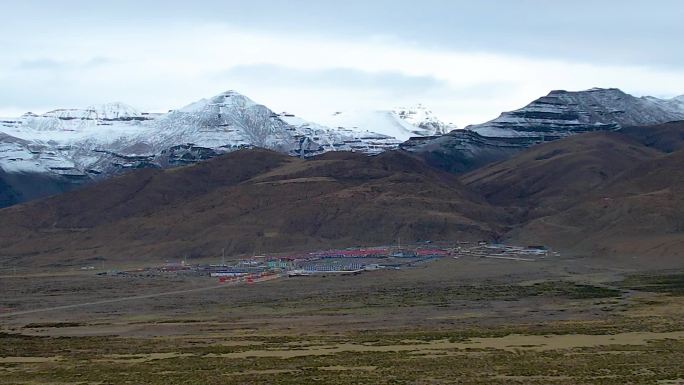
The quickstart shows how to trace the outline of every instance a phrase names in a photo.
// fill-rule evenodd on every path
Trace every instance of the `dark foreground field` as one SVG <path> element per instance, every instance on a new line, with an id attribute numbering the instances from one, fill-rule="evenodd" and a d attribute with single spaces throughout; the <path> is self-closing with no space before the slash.
<path id="1" fill-rule="evenodd" d="M 374 271 L 354 276 L 288 278 L 242 286 L 219 286 L 213 279 L 197 277 L 137 278 L 98 277 L 91 273 L 3 276 L 0 280 L 0 328 L 0 384 L 300 384 L 304 383 L 431 384 L 470 383 L 493 384 L 622 384 L 626 383 L 667 384 L 684 383 L 684 274 L 678 268 L 644 273 L 644 266 L 583 258 L 551 258 L 534 262 L 464 258 L 446 258 L 415 269 Z M 137 297 L 119 301 L 101 302 L 126 297 Z M 139 297 L 162 292 L 167 295 Z"/>

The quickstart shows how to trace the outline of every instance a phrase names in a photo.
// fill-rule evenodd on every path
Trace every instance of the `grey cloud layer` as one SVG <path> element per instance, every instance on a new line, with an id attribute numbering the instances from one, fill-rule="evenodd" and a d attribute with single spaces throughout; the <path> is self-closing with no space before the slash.
<path id="1" fill-rule="evenodd" d="M 424 47 L 477 51 L 484 51 L 591 62 L 684 68 L 684 52 L 681 48 L 681 21 L 684 14 L 684 2 L 677 0 L 579 0 L 569 1 L 523 0 L 510 1 L 492 0 L 422 0 L 347 0 L 343 2 L 328 0 L 262 0 L 240 1 L 208 0 L 195 2 L 172 0 L 98 2 L 75 0 L 53 2 L 27 0 L 3 6 L 7 14 L 31 16 L 4 20 L 0 32 L 20 34 L 32 29 L 57 28 L 81 25 L 85 28 L 95 28 L 103 24 L 119 26 L 122 30 L 131 25 L 167 23 L 171 21 L 211 22 L 268 31 L 293 32 L 338 38 L 365 38 L 370 35 L 390 36 Z"/>
<path id="2" fill-rule="evenodd" d="M 375 73 L 343 68 L 320 70 L 302 70 L 266 64 L 252 65 L 237 66 L 216 76 L 223 80 L 245 82 L 256 85 L 268 85 L 278 87 L 319 87 L 350 88 L 367 87 L 384 89 L 389 92 L 403 92 L 420 94 L 445 88 L 444 81 L 428 76 L 410 76 L 399 73 L 389 72 L 379 72 Z"/>

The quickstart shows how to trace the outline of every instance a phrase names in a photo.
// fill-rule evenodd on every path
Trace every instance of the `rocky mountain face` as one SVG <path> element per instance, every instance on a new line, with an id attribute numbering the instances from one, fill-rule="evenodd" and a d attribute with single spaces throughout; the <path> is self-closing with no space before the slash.
<path id="1" fill-rule="evenodd" d="M 420 154 L 435 165 L 454 171 L 468 171 L 487 163 L 508 158 L 511 153 L 524 149 L 532 145 L 555 140 L 580 133 L 600 131 L 612 131 L 631 126 L 640 126 L 660 124 L 672 121 L 684 120 L 684 110 L 681 97 L 666 100 L 652 97 L 635 97 L 616 89 L 595 89 L 580 92 L 553 91 L 518 110 L 502 113 L 498 118 L 482 124 L 467 126 L 465 130 L 455 130 L 441 137 L 428 139 L 422 138 L 411 140 L 401 145 L 405 150 Z"/>
<path id="2" fill-rule="evenodd" d="M 528 137 L 543 141 L 552 140 L 578 133 L 593 131 L 608 131 L 627 126 L 639 126 L 662 123 L 684 119 L 684 111 L 678 99 L 663 100 L 652 97 L 635 97 L 613 88 L 609 89 L 594 88 L 586 91 L 572 92 L 559 90 L 553 91 L 518 110 L 502 113 L 497 119 L 478 125 L 472 125 L 465 128 L 489 137 Z"/>
<path id="3" fill-rule="evenodd" d="M 524 137 L 485 137 L 472 130 L 454 130 L 442 136 L 425 137 L 421 138 L 412 138 L 400 145 L 401 149 L 418 154 L 430 164 L 446 171 L 457 173 L 475 169 L 486 164 L 510 157 L 516 153 L 536 143 L 535 141 Z"/>
<path id="4" fill-rule="evenodd" d="M 331 151 L 351 151 L 369 154 L 378 154 L 389 149 L 397 148 L 401 141 L 395 137 L 366 129 L 362 130 L 355 127 L 329 127 L 307 121 L 288 113 L 277 113 L 234 91 L 228 91 L 207 99 L 203 99 L 182 108 L 162 114 L 140 112 L 130 106 L 120 103 L 93 106 L 83 109 L 59 109 L 40 115 L 28 113 L 18 118 L 0 119 L 0 167 L 6 175 L 22 175 L 25 180 L 38 177 L 50 188 L 33 189 L 15 186 L 17 178 L 4 178 L 2 206 L 70 189 L 88 182 L 107 178 L 126 170 L 144 168 L 163 168 L 199 162 L 237 149 L 257 147 L 269 149 L 293 156 L 308 157 Z M 397 118 L 406 129 L 420 131 L 426 130 Z M 437 120 L 430 115 L 425 124 L 438 124 Z"/>

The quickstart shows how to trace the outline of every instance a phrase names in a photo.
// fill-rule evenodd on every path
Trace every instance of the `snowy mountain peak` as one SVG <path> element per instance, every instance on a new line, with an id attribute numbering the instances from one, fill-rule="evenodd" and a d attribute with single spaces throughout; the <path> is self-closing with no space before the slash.
<path id="1" fill-rule="evenodd" d="M 618 88 L 610 88 L 594 87 L 590 89 L 585 91 L 570 91 L 573 92 L 577 93 L 588 92 L 593 92 L 614 93 L 626 95 L 628 95 Z"/>
<path id="2" fill-rule="evenodd" d="M 236 91 L 232 90 L 228 90 L 215 96 L 209 99 L 214 102 L 223 104 L 228 105 L 235 105 L 242 106 L 244 105 L 249 106 L 258 104 L 252 100 L 244 95 Z"/>
<path id="3" fill-rule="evenodd" d="M 212 99 L 221 104 L 225 106 L 231 106 L 235 107 L 244 108 L 251 107 L 257 105 L 257 103 L 245 96 L 234 91 L 229 91 L 218 96 Z"/>
<path id="4" fill-rule="evenodd" d="M 601 98 L 610 97 L 627 97 L 632 96 L 617 88 L 603 88 L 596 87 L 586 90 L 578 91 L 556 90 L 550 91 L 547 97 L 580 97 L 578 98 L 587 97 Z"/>
<path id="5" fill-rule="evenodd" d="M 234 96 L 243 97 L 245 96 L 239 92 L 235 90 L 227 90 L 225 91 L 220 93 L 215 96 L 216 97 L 224 96 L 225 97 L 230 97 Z"/>
<path id="6" fill-rule="evenodd" d="M 437 118 L 432 111 L 422 104 L 418 104 L 410 107 L 398 107 L 392 111 L 402 119 L 424 131 L 421 136 L 431 136 L 444 134 L 458 127 L 452 124 L 446 124 Z"/>
<path id="7" fill-rule="evenodd" d="M 194 113 L 208 109 L 225 108 L 235 109 L 233 108 L 246 108 L 258 105 L 254 101 L 243 95 L 233 90 L 229 90 L 207 99 L 201 99 L 178 110 L 179 112 Z"/>

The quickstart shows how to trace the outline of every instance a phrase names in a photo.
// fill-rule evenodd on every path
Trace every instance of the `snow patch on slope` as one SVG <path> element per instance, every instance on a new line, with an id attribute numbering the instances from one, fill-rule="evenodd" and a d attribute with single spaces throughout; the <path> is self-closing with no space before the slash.
<path id="1" fill-rule="evenodd" d="M 416 106 L 395 108 L 393 111 L 397 116 L 417 128 L 417 129 L 413 131 L 417 136 L 432 136 L 445 134 L 452 130 L 457 129 L 457 126 L 451 123 L 446 124 L 436 117 L 434 113 L 425 106 L 421 104 L 417 104 Z"/>
<path id="2" fill-rule="evenodd" d="M 415 135 L 413 131 L 417 128 L 401 118 L 392 111 L 371 110 L 353 110 L 344 112 L 336 112 L 320 123 L 336 129 L 345 129 L 360 132 L 373 132 L 393 137 L 400 140 L 404 141 Z"/>

